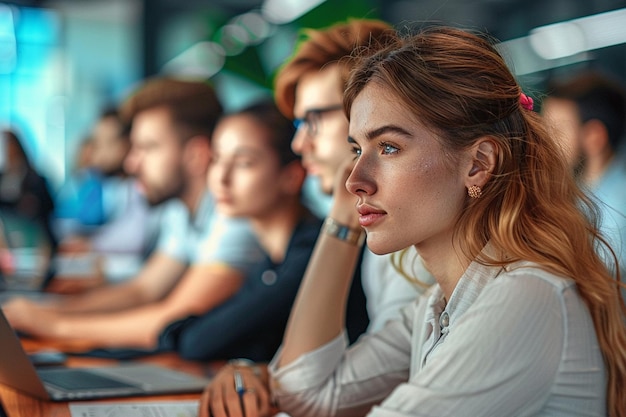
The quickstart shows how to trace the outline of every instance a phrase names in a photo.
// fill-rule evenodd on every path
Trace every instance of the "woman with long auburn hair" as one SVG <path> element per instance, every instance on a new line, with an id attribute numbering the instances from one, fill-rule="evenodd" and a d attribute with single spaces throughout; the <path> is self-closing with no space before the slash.
<path id="1" fill-rule="evenodd" d="M 280 351 L 270 365 L 272 393 L 278 407 L 293 416 L 494 416 L 626 416 L 626 308 L 620 294 L 620 275 L 609 272 L 597 251 L 613 252 L 597 230 L 594 204 L 576 185 L 558 147 L 497 50 L 486 36 L 454 28 L 430 27 L 357 60 L 344 95 L 344 105 L 350 120 L 349 135 L 356 161 L 346 183 L 347 193 L 338 193 L 336 199 L 357 208 L 360 224 L 367 232 L 367 244 L 374 253 L 390 253 L 413 245 L 438 283 L 404 310 L 402 318 L 346 347 L 342 313 L 350 277 L 341 267 L 358 253 L 326 227 L 319 238 L 295 303 Z"/>

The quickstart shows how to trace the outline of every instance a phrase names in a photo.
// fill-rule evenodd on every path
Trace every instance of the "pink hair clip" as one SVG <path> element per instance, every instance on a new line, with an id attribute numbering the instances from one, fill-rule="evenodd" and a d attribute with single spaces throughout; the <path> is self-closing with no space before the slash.
<path id="1" fill-rule="evenodd" d="M 524 109 L 531 111 L 533 110 L 533 99 L 522 92 L 520 95 L 520 100 L 519 98 L 520 103 Z"/>

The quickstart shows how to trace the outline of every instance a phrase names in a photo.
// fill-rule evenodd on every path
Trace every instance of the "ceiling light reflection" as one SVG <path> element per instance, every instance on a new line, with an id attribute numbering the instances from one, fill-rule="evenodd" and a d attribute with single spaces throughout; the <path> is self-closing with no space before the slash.
<path id="1" fill-rule="evenodd" d="M 326 0 L 265 0 L 262 6 L 263 17 L 268 21 L 275 24 L 284 24 L 293 21 L 324 2 Z"/>

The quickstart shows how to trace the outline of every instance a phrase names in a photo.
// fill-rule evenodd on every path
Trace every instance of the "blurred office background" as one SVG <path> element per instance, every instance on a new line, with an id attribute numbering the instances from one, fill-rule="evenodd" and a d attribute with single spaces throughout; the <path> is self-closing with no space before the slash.
<path id="1" fill-rule="evenodd" d="M 158 74 L 208 78 L 214 82 L 227 109 L 233 109 L 270 92 L 273 73 L 292 51 L 301 27 L 323 27 L 350 17 L 381 18 L 399 27 L 412 27 L 424 22 L 438 22 L 487 31 L 500 41 L 511 64 L 525 90 L 539 92 L 550 75 L 567 73 L 583 67 L 601 68 L 624 80 L 626 76 L 626 0 L 244 0 L 34 0 L 0 1 L 0 127 L 11 125 L 22 132 L 30 158 L 55 187 L 60 185 L 73 164 L 77 146 L 88 133 L 99 114 L 105 107 L 118 104 L 142 78 Z"/>

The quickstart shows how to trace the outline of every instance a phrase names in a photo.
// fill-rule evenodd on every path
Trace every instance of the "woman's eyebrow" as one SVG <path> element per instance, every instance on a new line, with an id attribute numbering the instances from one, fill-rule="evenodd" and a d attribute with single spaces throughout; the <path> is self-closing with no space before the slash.
<path id="1" fill-rule="evenodd" d="M 394 125 L 385 125 L 365 133 L 365 138 L 369 141 L 373 140 L 378 137 L 388 133 L 405 136 L 411 136 L 408 131 L 398 126 Z M 356 143 L 355 139 L 349 135 L 347 141 L 350 143 Z"/>
<path id="2" fill-rule="evenodd" d="M 254 156 L 258 155 L 258 151 L 256 148 L 246 147 L 238 147 L 233 154 L 237 156 Z"/>

